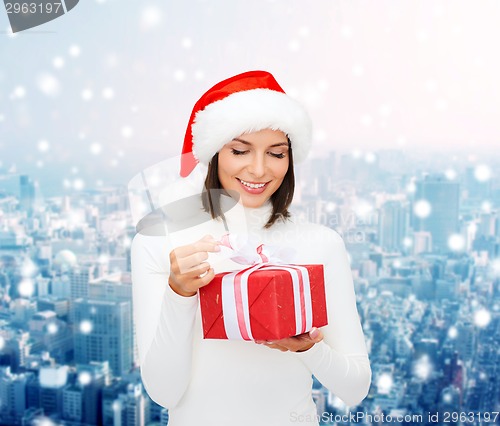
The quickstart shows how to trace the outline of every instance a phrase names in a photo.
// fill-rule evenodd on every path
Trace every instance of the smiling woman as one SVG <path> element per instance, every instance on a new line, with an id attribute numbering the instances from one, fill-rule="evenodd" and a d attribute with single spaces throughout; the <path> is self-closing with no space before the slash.
<path id="1" fill-rule="evenodd" d="M 305 159 L 310 146 L 311 126 L 309 116 L 302 106 L 285 94 L 272 75 L 263 71 L 252 71 L 232 77 L 217 84 L 204 94 L 195 105 L 186 131 L 180 173 L 186 178 L 199 162 L 209 166 L 199 204 L 216 221 L 223 219 L 227 229 L 236 229 L 241 222 L 245 223 L 247 234 L 265 245 L 296 250 L 295 264 L 323 266 L 328 324 L 320 328 L 303 326 L 306 332 L 282 339 L 267 341 L 204 339 L 198 291 L 212 282 L 215 275 L 211 260 L 230 238 L 209 224 L 196 228 L 196 241 L 185 241 L 185 245 L 175 246 L 161 238 L 137 234 L 132 243 L 132 270 L 134 309 L 142 378 L 145 388 L 153 400 L 169 409 L 169 424 L 175 426 L 196 424 L 193 412 L 207 425 L 279 426 L 293 424 L 300 418 L 303 424 L 319 425 L 312 395 L 312 375 L 348 405 L 356 405 L 366 396 L 370 384 L 371 372 L 355 299 L 354 288 L 347 254 L 341 236 L 331 229 L 307 222 L 301 222 L 288 211 L 294 192 L 294 163 Z M 223 206 L 227 198 L 234 198 L 242 207 L 245 217 L 231 215 Z M 220 273 L 242 269 L 229 258 L 216 265 Z M 312 293 L 302 292 L 299 297 L 312 297 Z"/>

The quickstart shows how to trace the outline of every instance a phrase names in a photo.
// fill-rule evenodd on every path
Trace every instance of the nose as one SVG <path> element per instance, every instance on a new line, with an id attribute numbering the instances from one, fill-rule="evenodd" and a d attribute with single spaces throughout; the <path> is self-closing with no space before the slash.
<path id="1" fill-rule="evenodd" d="M 264 176 L 266 172 L 266 162 L 265 155 L 255 154 L 257 155 L 254 155 L 249 165 L 248 164 L 248 169 L 249 173 L 257 178 Z"/>

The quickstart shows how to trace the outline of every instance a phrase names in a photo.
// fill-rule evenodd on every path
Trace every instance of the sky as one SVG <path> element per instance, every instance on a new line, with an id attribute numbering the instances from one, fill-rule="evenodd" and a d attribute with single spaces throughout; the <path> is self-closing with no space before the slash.
<path id="1" fill-rule="evenodd" d="M 272 72 L 286 92 L 304 104 L 312 116 L 314 130 L 312 157 L 322 156 L 327 150 L 375 152 L 380 149 L 392 149 L 474 153 L 483 156 L 498 148 L 500 133 L 499 88 L 500 62 L 497 43 L 500 38 L 500 2 L 493 0 L 474 1 L 410 0 L 317 0 L 309 3 L 299 0 L 224 1 L 220 0 L 162 1 L 83 0 L 63 17 L 12 36 L 5 10 L 0 8 L 0 164 L 7 169 L 28 173 L 53 187 L 91 187 L 102 182 L 127 183 L 135 174 L 154 163 L 179 154 L 191 109 L 199 97 L 213 84 L 232 75 L 252 69 L 263 69 Z"/>

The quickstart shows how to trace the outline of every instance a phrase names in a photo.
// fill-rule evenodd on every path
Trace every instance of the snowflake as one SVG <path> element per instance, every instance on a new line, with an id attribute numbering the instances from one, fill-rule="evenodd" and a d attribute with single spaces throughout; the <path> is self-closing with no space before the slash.
<path id="1" fill-rule="evenodd" d="M 92 380 L 92 377 L 90 373 L 86 371 L 82 371 L 84 372 L 79 373 L 78 378 L 78 382 L 83 386 L 90 384 Z"/>
<path id="2" fill-rule="evenodd" d="M 362 154 L 361 151 L 362 150 L 356 149 L 354 150 L 353 150 L 351 154 L 352 154 L 352 157 L 356 159 L 360 158 Z"/>
<path id="3" fill-rule="evenodd" d="M 92 330 L 93 329 L 93 325 L 91 321 L 87 320 L 84 320 L 80 322 L 80 324 L 79 328 L 81 332 L 85 334 L 89 334 Z"/>
<path id="4" fill-rule="evenodd" d="M 295 52 L 299 50 L 301 46 L 299 42 L 298 41 L 294 39 L 295 40 L 291 40 L 288 44 L 288 48 L 291 52 Z"/>
<path id="5" fill-rule="evenodd" d="M 102 148 L 101 144 L 97 143 L 92 143 L 90 147 L 90 152 L 95 155 L 99 154 L 102 150 Z"/>
<path id="6" fill-rule="evenodd" d="M 22 86 L 16 86 L 10 96 L 11 99 L 21 99 L 25 97 L 26 95 L 26 89 Z"/>
<path id="7" fill-rule="evenodd" d="M 48 141 L 44 139 L 43 139 L 38 142 L 37 147 L 40 152 L 46 152 L 50 149 L 50 145 Z"/>
<path id="8" fill-rule="evenodd" d="M 462 251 L 465 247 L 465 240 L 463 236 L 459 234 L 452 234 L 448 239 L 448 246 L 450 250 L 455 251 Z"/>
<path id="9" fill-rule="evenodd" d="M 474 313 L 474 322 L 478 327 L 483 328 L 485 327 L 490 323 L 491 319 L 491 315 L 489 311 L 483 308 L 478 310 Z"/>
<path id="10" fill-rule="evenodd" d="M 85 184 L 84 180 L 79 178 L 78 178 L 73 181 L 73 188 L 76 190 L 82 190 L 84 188 Z"/>
<path id="11" fill-rule="evenodd" d="M 452 397 L 451 393 L 447 392 L 443 394 L 443 402 L 447 403 L 451 403 L 452 401 Z"/>
<path id="12" fill-rule="evenodd" d="M 455 170 L 451 169 L 447 169 L 445 172 L 445 175 L 448 180 L 455 180 L 457 176 L 457 172 Z"/>
<path id="13" fill-rule="evenodd" d="M 161 13 L 159 9 L 153 6 L 149 6 L 142 11 L 140 26 L 142 27 L 140 28 L 146 31 L 157 27 L 160 22 L 162 18 Z"/>
<path id="14" fill-rule="evenodd" d="M 408 248 L 412 246 L 413 244 L 413 240 L 409 237 L 405 237 L 403 240 L 403 245 Z"/>
<path id="15" fill-rule="evenodd" d="M 69 54 L 73 57 L 77 57 L 80 55 L 81 51 L 80 47 L 77 45 L 71 45 L 69 49 Z"/>
<path id="16" fill-rule="evenodd" d="M 49 323 L 47 327 L 47 330 L 49 334 L 56 334 L 58 330 L 58 327 L 56 323 Z"/>
<path id="17" fill-rule="evenodd" d="M 373 152 L 370 152 L 366 153 L 364 158 L 366 163 L 374 163 L 376 160 L 376 156 Z"/>
<path id="18" fill-rule="evenodd" d="M 428 355 L 423 355 L 416 363 L 415 365 L 414 372 L 417 377 L 421 379 L 426 380 L 428 379 L 432 371 L 433 367 L 429 360 L 429 359 Z"/>
<path id="19" fill-rule="evenodd" d="M 484 182 L 488 181 L 491 177 L 491 169 L 486 165 L 482 164 L 475 167 L 474 172 L 474 176 L 478 182 Z"/>
<path id="20" fill-rule="evenodd" d="M 182 47 L 186 49 L 187 49 L 191 48 L 193 44 L 191 39 L 189 37 L 185 37 L 181 42 Z"/>
<path id="21" fill-rule="evenodd" d="M 22 277 L 26 278 L 34 276 L 37 273 L 38 269 L 36 265 L 30 258 L 26 258 L 23 263 L 21 269 L 21 273 Z"/>
<path id="22" fill-rule="evenodd" d="M 458 331 L 456 327 L 452 326 L 451 326 L 448 331 L 448 337 L 451 339 L 455 339 L 458 335 Z"/>
<path id="23" fill-rule="evenodd" d="M 108 87 L 105 87 L 102 92 L 102 96 L 103 98 L 108 100 L 113 99 L 114 95 L 114 92 L 112 88 Z"/>
<path id="24" fill-rule="evenodd" d="M 393 380 L 391 375 L 387 373 L 382 373 L 379 377 L 377 381 L 377 390 L 379 394 L 389 394 L 393 385 Z"/>
<path id="25" fill-rule="evenodd" d="M 121 128 L 121 133 L 124 138 L 131 138 L 133 134 L 133 130 L 132 127 L 128 126 L 125 126 Z"/>
<path id="26" fill-rule="evenodd" d="M 422 199 L 415 202 L 414 209 L 413 209 L 416 216 L 423 219 L 423 218 L 427 218 L 430 214 L 432 209 L 430 202 L 424 199 Z"/>
<path id="27" fill-rule="evenodd" d="M 484 201 L 481 205 L 481 210 L 486 213 L 491 213 L 492 207 L 492 205 L 490 201 Z"/>
<path id="28" fill-rule="evenodd" d="M 93 92 L 89 89 L 84 89 L 81 94 L 83 100 L 86 101 L 90 101 L 93 97 Z"/>
<path id="29" fill-rule="evenodd" d="M 195 79 L 195 80 L 199 81 L 204 79 L 205 76 L 203 71 L 199 70 L 197 70 L 194 75 Z"/>
<path id="30" fill-rule="evenodd" d="M 55 57 L 53 60 L 52 65 L 53 63 L 54 68 L 59 69 L 63 67 L 64 65 L 64 59 L 61 57 Z"/>
<path id="31" fill-rule="evenodd" d="M 18 291 L 21 296 L 26 297 L 30 297 L 33 295 L 34 291 L 34 285 L 32 280 L 27 278 L 25 278 L 19 283 L 18 287 Z"/>
<path id="32" fill-rule="evenodd" d="M 58 79 L 52 75 L 48 73 L 43 73 L 38 76 L 37 81 L 37 85 L 40 91 L 46 95 L 51 97 L 56 96 L 60 93 L 60 85 Z"/>

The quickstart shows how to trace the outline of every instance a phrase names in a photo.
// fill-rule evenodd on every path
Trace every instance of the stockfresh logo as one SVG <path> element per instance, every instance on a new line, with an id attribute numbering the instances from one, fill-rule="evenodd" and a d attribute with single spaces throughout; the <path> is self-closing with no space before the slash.
<path id="1" fill-rule="evenodd" d="M 29 29 L 46 23 L 60 17 L 75 7 L 79 2 L 79 0 L 4 0 L 6 10 L 12 31 L 14 33 Z"/>

